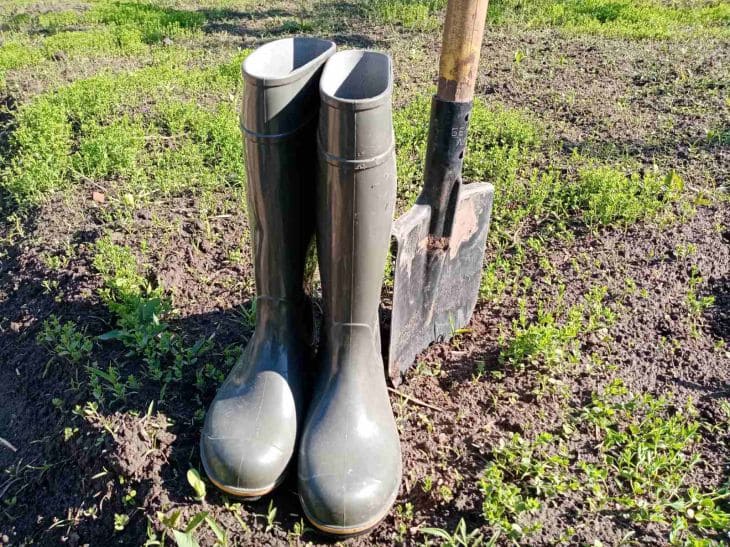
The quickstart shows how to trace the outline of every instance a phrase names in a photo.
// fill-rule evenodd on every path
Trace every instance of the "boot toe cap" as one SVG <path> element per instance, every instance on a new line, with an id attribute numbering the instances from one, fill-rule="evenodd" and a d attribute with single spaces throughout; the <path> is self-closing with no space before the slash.
<path id="1" fill-rule="evenodd" d="M 359 477 L 354 473 L 344 478 L 340 474 L 319 475 L 306 480 L 300 480 L 299 486 L 302 505 L 308 518 L 316 527 L 325 532 L 340 535 L 352 535 L 364 532 L 378 524 L 387 514 L 398 492 L 399 480 L 384 480 L 374 477 Z"/>
<path id="2" fill-rule="evenodd" d="M 203 435 L 201 442 L 201 456 L 206 473 L 212 482 L 227 493 L 240 496 L 257 496 L 262 495 L 273 489 L 279 483 L 291 457 L 282 450 L 269 442 L 258 440 L 227 437 L 214 437 Z"/>
<path id="3" fill-rule="evenodd" d="M 297 411 L 291 392 L 283 378 L 272 373 L 260 374 L 251 384 L 239 390 L 223 389 L 209 409 L 201 437 L 201 458 L 206 472 L 213 483 L 230 494 L 247 497 L 260 496 L 271 490 L 281 481 L 293 454 L 297 431 Z"/>

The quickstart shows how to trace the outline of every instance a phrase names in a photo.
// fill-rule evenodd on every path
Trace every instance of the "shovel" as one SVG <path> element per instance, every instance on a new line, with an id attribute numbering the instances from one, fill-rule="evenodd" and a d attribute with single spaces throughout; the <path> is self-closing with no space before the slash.
<path id="1" fill-rule="evenodd" d="M 415 357 L 433 342 L 449 340 L 469 323 L 474 310 L 478 295 L 493 200 L 494 187 L 487 183 L 462 184 L 461 173 L 487 10 L 488 0 L 448 0 L 440 61 L 437 93 L 432 100 L 423 189 L 414 206 L 394 222 L 392 234 L 395 241 L 394 282 L 391 322 L 387 351 L 388 374 L 394 385 L 399 384 L 401 375 L 414 363 Z"/>

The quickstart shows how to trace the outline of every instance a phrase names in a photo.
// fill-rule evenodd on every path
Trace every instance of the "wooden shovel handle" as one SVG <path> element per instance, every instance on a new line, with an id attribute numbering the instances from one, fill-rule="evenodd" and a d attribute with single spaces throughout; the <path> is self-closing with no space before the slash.
<path id="1" fill-rule="evenodd" d="M 480 53 L 486 19 L 488 4 L 488 0 L 448 0 L 441 50 L 437 96 L 443 100 L 455 102 L 469 102 L 473 99 L 475 83 L 477 78 Z"/>

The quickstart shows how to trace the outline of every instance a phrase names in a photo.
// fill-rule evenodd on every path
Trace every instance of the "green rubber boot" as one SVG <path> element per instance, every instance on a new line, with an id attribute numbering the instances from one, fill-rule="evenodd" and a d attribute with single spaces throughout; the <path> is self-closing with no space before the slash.
<path id="1" fill-rule="evenodd" d="M 401 457 L 398 433 L 389 400 L 381 354 L 378 311 L 386 257 L 389 246 L 396 191 L 396 171 L 391 111 L 392 77 L 391 59 L 387 55 L 370 51 L 348 51 L 335 54 L 327 63 L 320 81 L 321 105 L 319 131 L 320 169 L 317 188 L 317 245 L 324 301 L 324 323 L 319 358 L 320 371 L 314 399 L 305 422 L 299 453 L 298 482 L 300 498 L 305 514 L 316 528 L 330 534 L 345 536 L 365 532 L 380 522 L 389 511 L 398 493 L 401 475 Z"/>
<path id="2" fill-rule="evenodd" d="M 206 473 L 213 483 L 228 494 L 241 497 L 258 497 L 269 492 L 282 481 L 293 454 L 299 429 L 305 410 L 305 379 L 311 355 L 311 312 L 302 286 L 306 255 L 314 230 L 314 192 L 316 172 L 316 129 L 319 104 L 318 84 L 323 64 L 334 53 L 335 45 L 329 41 L 306 38 L 289 38 L 268 43 L 251 54 L 243 64 L 245 91 L 241 121 L 245 142 L 250 226 L 252 233 L 256 289 L 256 322 L 255 331 L 242 356 L 218 391 L 207 413 L 201 437 L 201 457 Z"/>

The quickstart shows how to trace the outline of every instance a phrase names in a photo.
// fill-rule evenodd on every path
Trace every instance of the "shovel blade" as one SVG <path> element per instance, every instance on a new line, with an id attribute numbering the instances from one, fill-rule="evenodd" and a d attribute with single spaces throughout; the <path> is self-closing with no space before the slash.
<path id="1" fill-rule="evenodd" d="M 469 323 L 478 298 L 485 248 L 493 203 L 494 189 L 488 182 L 463 186 L 456 206 L 451 237 L 447 247 L 439 248 L 438 242 L 429 241 L 429 227 L 432 209 L 426 205 L 416 205 L 394 222 L 392 233 L 396 243 L 393 300 L 388 350 L 388 371 L 391 381 L 397 386 L 402 375 L 413 364 L 416 356 L 433 342 L 448 340 Z"/>

